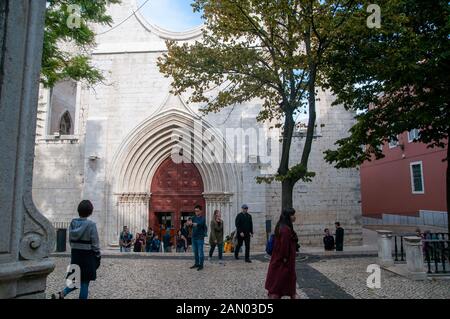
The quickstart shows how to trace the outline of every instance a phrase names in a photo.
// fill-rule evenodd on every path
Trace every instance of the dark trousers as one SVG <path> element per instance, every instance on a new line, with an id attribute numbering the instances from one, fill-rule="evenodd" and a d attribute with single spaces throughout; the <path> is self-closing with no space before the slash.
<path id="1" fill-rule="evenodd" d="M 250 234 L 244 234 L 244 237 L 241 237 L 240 234 L 237 234 L 238 238 L 238 244 L 236 248 L 235 249 L 235 257 L 238 257 L 239 252 L 243 244 L 244 241 L 245 243 L 245 260 L 249 260 L 250 258 Z"/>
<path id="2" fill-rule="evenodd" d="M 337 242 L 335 248 L 336 246 L 336 251 L 343 251 L 343 242 Z"/>
<path id="3" fill-rule="evenodd" d="M 217 245 L 218 248 L 218 252 L 219 260 L 222 260 L 223 248 L 223 244 L 215 244 L 211 244 L 211 245 L 210 249 L 209 254 L 210 259 L 213 255 L 216 245 Z"/>

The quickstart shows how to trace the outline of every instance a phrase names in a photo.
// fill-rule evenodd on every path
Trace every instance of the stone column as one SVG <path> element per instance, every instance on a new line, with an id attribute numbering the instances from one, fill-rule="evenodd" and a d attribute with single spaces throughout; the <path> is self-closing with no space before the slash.
<path id="1" fill-rule="evenodd" d="M 39 81 L 40 73 L 46 0 L 2 0 L 0 4 L 0 142 L 2 149 L 0 157 L 0 298 L 45 298 L 46 277 L 54 268 L 54 263 L 48 257 L 54 248 L 55 231 L 48 220 L 37 210 L 32 199 L 32 183 Z"/>
<path id="2" fill-rule="evenodd" d="M 404 237 L 405 252 L 407 265 L 408 277 L 415 280 L 425 280 L 427 277 L 425 270 L 421 239 L 420 237 L 412 236 L 410 237 Z"/>
<path id="3" fill-rule="evenodd" d="M 394 265 L 394 261 L 392 255 L 392 233 L 391 231 L 381 230 L 377 230 L 378 236 L 378 262 L 381 266 L 385 267 L 389 267 Z"/>

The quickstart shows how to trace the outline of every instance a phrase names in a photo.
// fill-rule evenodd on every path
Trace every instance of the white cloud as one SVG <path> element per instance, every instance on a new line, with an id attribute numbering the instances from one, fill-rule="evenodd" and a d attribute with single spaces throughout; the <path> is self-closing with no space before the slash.
<path id="1" fill-rule="evenodd" d="M 192 1 L 188 0 L 150 0 L 141 10 L 141 12 L 146 19 L 151 23 L 159 26 L 165 29 L 173 31 L 183 31 L 194 28 L 202 23 L 200 14 L 193 12 L 191 5 Z M 137 0 L 138 5 L 140 5 L 146 1 L 144 0 Z"/>

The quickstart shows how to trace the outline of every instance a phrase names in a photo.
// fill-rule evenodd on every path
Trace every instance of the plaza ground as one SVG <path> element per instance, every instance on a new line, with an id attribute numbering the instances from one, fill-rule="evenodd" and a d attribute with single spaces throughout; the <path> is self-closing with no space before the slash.
<path id="1" fill-rule="evenodd" d="M 268 256 L 261 254 L 254 254 L 250 265 L 241 260 L 236 260 L 230 255 L 225 256 L 225 265 L 221 265 L 215 260 L 211 262 L 205 261 L 205 268 L 201 271 L 189 269 L 193 262 L 191 254 L 169 254 L 151 255 L 130 253 L 125 255 L 116 253 L 103 257 L 97 280 L 90 284 L 90 299 L 156 299 L 160 298 L 179 299 L 265 299 L 267 294 L 264 288 L 265 279 L 269 262 Z M 346 254 L 329 254 L 323 255 L 301 254 L 297 260 L 298 296 L 303 299 L 416 299 L 433 299 L 437 298 L 450 299 L 450 280 L 438 280 L 412 281 L 389 272 L 381 270 L 381 289 L 369 289 L 365 283 L 369 274 L 366 271 L 368 265 L 376 263 L 376 258 L 372 253 L 353 255 L 349 252 Z M 63 288 L 66 268 L 71 259 L 66 256 L 54 257 L 56 268 L 48 277 L 47 286 L 47 297 Z M 67 299 L 78 298 L 77 293 L 73 292 Z"/>

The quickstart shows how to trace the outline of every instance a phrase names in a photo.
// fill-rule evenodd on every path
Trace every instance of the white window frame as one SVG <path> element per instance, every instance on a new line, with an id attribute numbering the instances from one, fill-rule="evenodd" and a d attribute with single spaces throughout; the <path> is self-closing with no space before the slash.
<path id="1" fill-rule="evenodd" d="M 415 162 L 411 162 L 410 165 L 410 170 L 411 186 L 412 194 L 424 194 L 425 192 L 424 178 L 423 171 L 423 165 L 422 161 L 417 161 Z M 416 165 L 420 165 L 421 178 L 422 186 L 422 191 L 416 191 L 414 188 L 414 183 L 413 166 Z"/>
<path id="2" fill-rule="evenodd" d="M 394 139 L 390 140 L 389 139 L 388 145 L 390 149 L 391 149 L 395 148 L 399 146 L 399 142 L 398 137 L 397 135 L 397 141 L 392 140 Z M 392 145 L 391 142 L 394 142 L 395 144 L 396 145 Z"/>
<path id="3" fill-rule="evenodd" d="M 419 135 L 419 131 L 418 129 L 414 129 L 410 131 L 408 131 L 408 142 L 411 143 L 416 139 L 418 139 Z M 411 139 L 411 132 L 412 132 L 415 131 L 417 132 L 417 137 Z"/>

